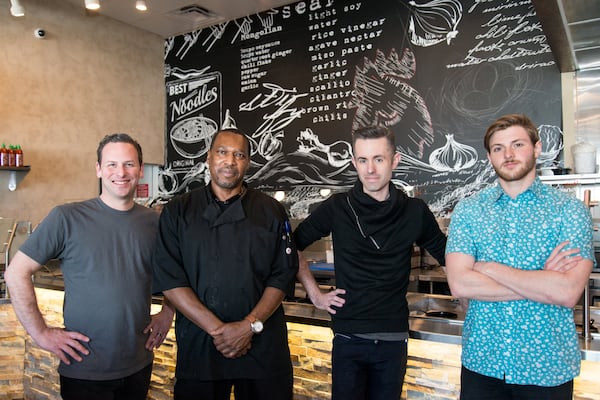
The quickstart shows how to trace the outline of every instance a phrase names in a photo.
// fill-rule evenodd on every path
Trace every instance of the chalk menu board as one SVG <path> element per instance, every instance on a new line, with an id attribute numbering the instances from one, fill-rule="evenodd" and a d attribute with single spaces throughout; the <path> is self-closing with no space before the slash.
<path id="1" fill-rule="evenodd" d="M 479 0 L 383 1 L 314 0 L 300 2 L 168 39 L 165 43 L 165 71 L 167 103 L 166 164 L 161 173 L 160 195 L 167 198 L 203 184 L 209 180 L 205 160 L 212 134 L 222 127 L 238 127 L 250 137 L 252 163 L 246 179 L 251 186 L 268 191 L 284 190 L 292 217 L 305 217 L 313 203 L 322 202 L 321 189 L 343 190 L 353 186 L 357 176 L 351 163 L 351 129 L 380 123 L 393 130 L 402 159 L 392 181 L 426 200 L 436 215 L 444 215 L 457 201 L 495 180 L 488 163 L 481 139 L 488 125 L 500 115 L 516 112 L 527 113 L 540 128 L 544 150 L 540 161 L 545 167 L 557 163 L 562 149 L 560 74 L 530 1 Z"/>

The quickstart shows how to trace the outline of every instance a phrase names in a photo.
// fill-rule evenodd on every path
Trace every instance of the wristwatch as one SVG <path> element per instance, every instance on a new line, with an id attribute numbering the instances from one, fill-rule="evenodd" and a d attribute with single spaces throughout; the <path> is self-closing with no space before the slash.
<path id="1" fill-rule="evenodd" d="M 259 334 L 263 331 L 264 325 L 263 327 L 263 322 L 259 320 L 255 317 L 253 315 L 249 315 L 245 318 L 250 322 L 250 325 L 251 329 L 254 334 Z"/>

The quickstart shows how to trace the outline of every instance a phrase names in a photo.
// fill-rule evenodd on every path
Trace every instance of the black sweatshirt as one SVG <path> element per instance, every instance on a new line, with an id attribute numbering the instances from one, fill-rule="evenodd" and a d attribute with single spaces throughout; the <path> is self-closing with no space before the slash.
<path id="1" fill-rule="evenodd" d="M 441 231 L 433 215 L 423 200 L 409 197 L 390 183 L 390 198 L 381 202 L 365 194 L 361 182 L 357 181 L 354 187 L 346 193 L 335 194 L 325 201 L 295 229 L 294 236 L 298 249 L 302 250 L 315 241 L 332 233 L 336 286 L 346 290 L 345 303 L 332 318 L 334 332 L 357 334 L 387 332 L 408 332 L 408 308 L 406 297 L 411 267 L 411 256 L 414 243 L 424 248 L 443 266 L 446 237 Z"/>

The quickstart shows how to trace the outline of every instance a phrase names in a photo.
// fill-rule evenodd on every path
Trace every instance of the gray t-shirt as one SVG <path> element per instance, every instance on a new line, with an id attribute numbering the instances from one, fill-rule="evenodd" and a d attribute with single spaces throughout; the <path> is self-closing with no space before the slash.
<path id="1" fill-rule="evenodd" d="M 156 237 L 159 213 L 137 204 L 129 211 L 119 211 L 108 207 L 99 197 L 85 201 L 62 205 L 53 209 L 34 231 L 20 249 L 24 253 L 39 263 L 44 264 L 52 258 L 60 259 L 65 286 L 64 313 L 64 323 L 67 330 L 80 332 L 91 339 L 86 345 L 91 352 L 80 362 L 72 362 L 70 366 L 61 362 L 58 370 L 61 375 L 71 378 L 93 380 L 105 380 L 122 378 L 137 372 L 152 362 L 154 354 L 143 347 L 148 336 L 142 332 L 150 321 L 152 265 L 151 260 Z"/>

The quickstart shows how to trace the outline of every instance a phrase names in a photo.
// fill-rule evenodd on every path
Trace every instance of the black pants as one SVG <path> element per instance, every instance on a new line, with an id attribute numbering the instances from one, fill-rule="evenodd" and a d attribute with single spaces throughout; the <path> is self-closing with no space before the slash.
<path id="1" fill-rule="evenodd" d="M 266 379 L 240 379 L 209 381 L 202 381 L 194 379 L 177 379 L 174 388 L 174 400 L 229 400 L 232 388 L 233 388 L 236 400 L 292 400 L 293 396 L 293 376 L 290 374 L 276 376 Z"/>
<path id="2" fill-rule="evenodd" d="M 129 376 L 119 379 L 98 381 L 77 379 L 60 376 L 61 391 L 61 395 L 64 400 L 144 400 L 146 399 L 151 377 L 152 367 L 152 363 L 140 371 Z"/>
<path id="3" fill-rule="evenodd" d="M 364 339 L 356 336 L 336 333 L 333 340 L 332 369 L 332 400 L 381 400 L 400 399 L 407 363 L 407 340 L 389 341 Z"/>
<path id="4" fill-rule="evenodd" d="M 469 370 L 463 366 L 461 372 L 461 400 L 572 400 L 573 396 L 573 380 L 569 381 L 561 385 L 552 387 L 546 387 L 531 385 L 524 385 L 508 384 L 503 380 L 482 375 Z"/>

